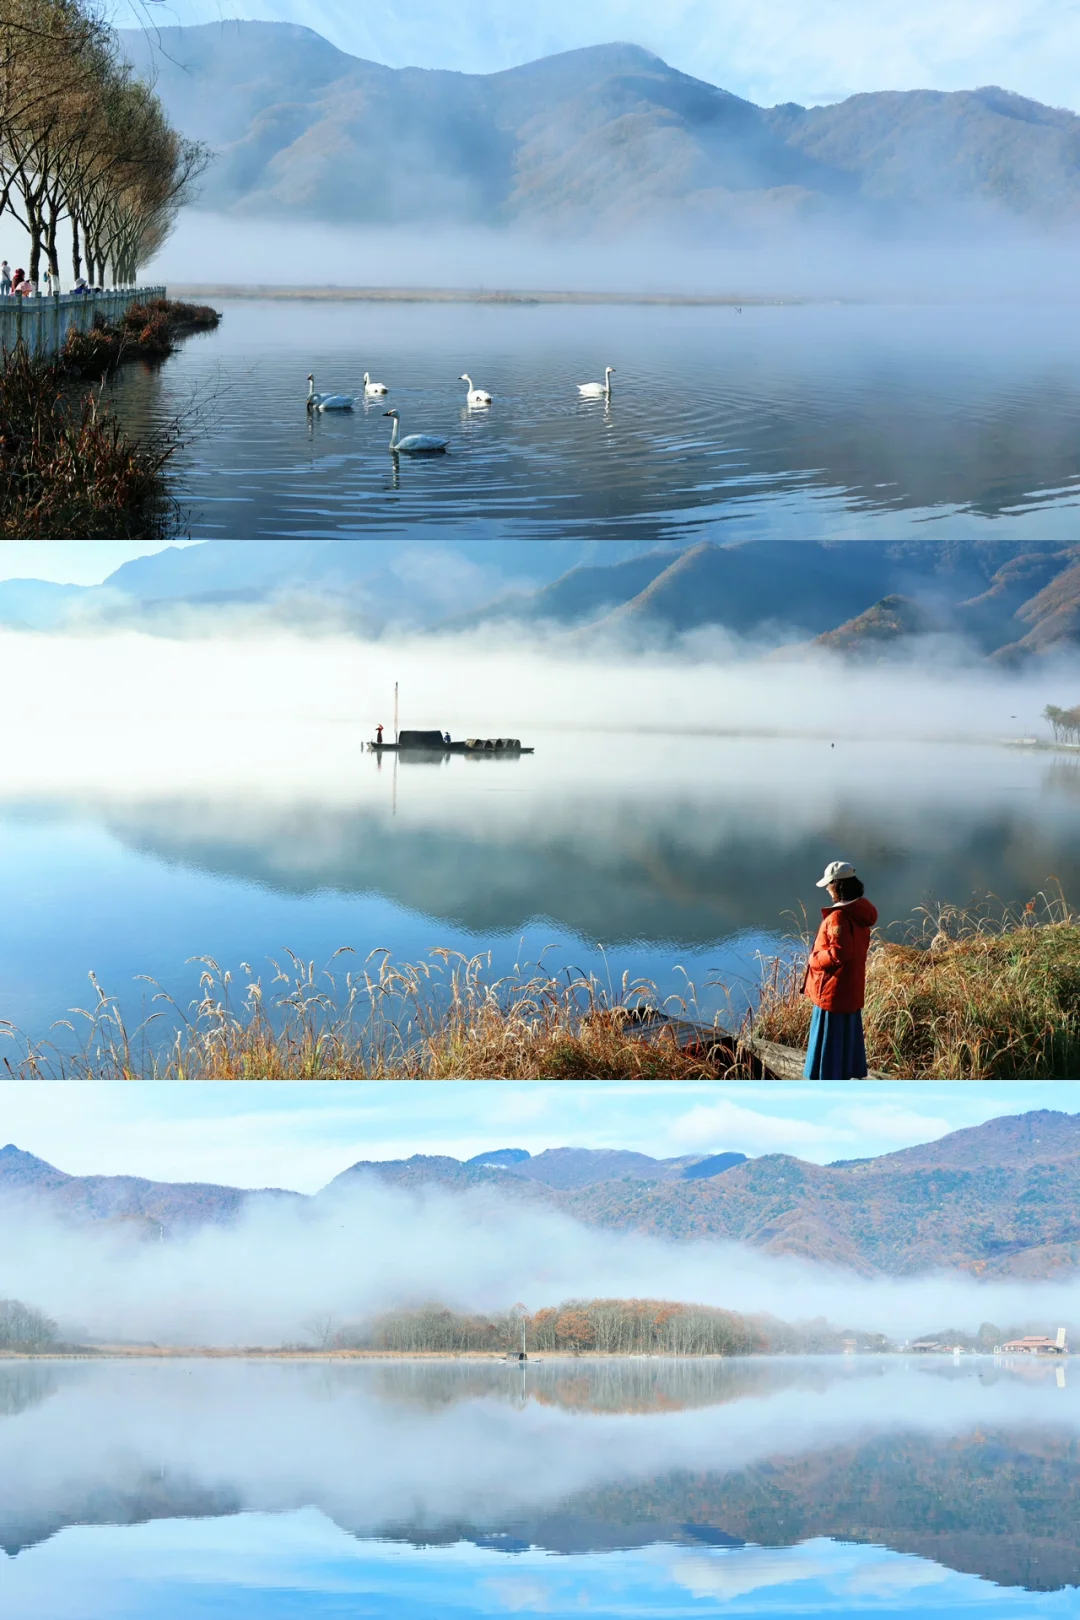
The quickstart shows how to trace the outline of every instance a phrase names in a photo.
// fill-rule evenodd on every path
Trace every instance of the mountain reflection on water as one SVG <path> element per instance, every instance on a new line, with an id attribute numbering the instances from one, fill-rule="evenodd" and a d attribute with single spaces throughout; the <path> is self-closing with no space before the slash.
<path id="1" fill-rule="evenodd" d="M 271 1587 L 281 1546 L 290 1546 L 289 1590 L 310 1593 L 315 1614 L 327 1562 L 357 1561 L 388 1597 L 386 1612 L 415 1613 L 412 1583 L 424 1570 L 441 1572 L 446 1612 L 499 1612 L 531 1604 L 481 1604 L 467 1588 L 477 1570 L 489 1581 L 536 1571 L 552 1554 L 573 1562 L 550 1578 L 576 1588 L 567 1613 L 591 1590 L 602 1613 L 663 1575 L 674 1614 L 674 1588 L 716 1598 L 755 1593 L 764 1608 L 794 1581 L 826 1581 L 820 1603 L 807 1588 L 805 1612 L 863 1613 L 872 1587 L 923 1614 L 977 1602 L 981 1614 L 1016 1615 L 1080 1584 L 1080 1385 L 1061 1367 L 893 1357 L 701 1361 L 367 1362 L 148 1361 L 9 1363 L 0 1368 L 0 1592 L 6 1614 L 107 1613 L 96 1594 L 138 1582 L 147 1544 L 157 1548 L 158 1614 L 205 1612 L 171 1605 L 170 1586 Z M 55 1609 L 51 1599 L 83 1566 L 80 1609 Z M 215 1536 L 165 1533 L 179 1521 L 233 1521 Z M 212 1567 L 198 1576 L 176 1564 L 180 1545 L 209 1559 Z M 132 1532 L 157 1524 L 149 1543 Z"/>
<path id="2" fill-rule="evenodd" d="M 1020 906 L 1055 877 L 1069 896 L 1080 892 L 1076 762 L 1002 747 L 763 738 L 530 732 L 537 754 L 487 765 L 455 756 L 425 766 L 383 764 L 364 752 L 358 727 L 341 727 L 288 777 L 271 758 L 249 786 L 193 779 L 186 760 L 147 786 L 122 790 L 102 779 L 41 788 L 11 777 L 0 790 L 0 868 L 8 924 L 0 950 L 1 1015 L 40 1033 L 64 1008 L 81 1003 L 91 966 L 110 991 L 122 993 L 144 972 L 184 994 L 183 963 L 199 954 L 258 966 L 287 947 L 321 964 L 345 944 L 362 956 L 379 945 L 408 962 L 437 946 L 494 952 L 496 972 L 555 943 L 554 965 L 650 976 L 666 992 L 679 990 L 681 962 L 700 987 L 704 1007 L 726 1000 L 707 980 L 725 979 L 738 1005 L 741 987 L 756 979 L 755 951 L 772 946 L 820 902 L 815 877 L 838 854 L 855 861 L 884 920 L 904 925 L 930 900 L 966 905 L 983 893 Z"/>
<path id="3" fill-rule="evenodd" d="M 825 305 L 719 308 L 226 302 L 219 331 L 186 343 L 161 369 L 128 367 L 114 386 L 120 415 L 139 434 L 183 414 L 195 429 L 178 465 L 193 536 L 233 538 L 410 534 L 437 523 L 445 535 L 631 538 L 892 538 L 923 535 L 932 519 L 934 537 L 1075 538 L 1080 416 L 1080 336 L 1053 304 L 917 306 Z M 448 435 L 451 453 L 436 465 L 398 465 L 388 453 L 383 399 L 332 417 L 305 413 L 305 378 L 310 370 L 336 389 L 355 391 L 365 369 L 387 379 L 404 428 Z M 464 359 L 496 397 L 490 411 L 467 411 L 458 378 Z M 575 386 L 609 362 L 618 368 L 610 403 L 579 401 Z"/>

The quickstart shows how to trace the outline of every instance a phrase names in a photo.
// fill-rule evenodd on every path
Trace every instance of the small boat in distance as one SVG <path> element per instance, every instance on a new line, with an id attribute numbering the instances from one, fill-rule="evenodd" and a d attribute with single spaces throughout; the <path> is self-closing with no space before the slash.
<path id="1" fill-rule="evenodd" d="M 518 738 L 472 738 L 456 741 L 450 740 L 449 734 L 433 730 L 401 730 L 397 742 L 368 741 L 366 750 L 377 753 L 390 752 L 458 753 L 472 755 L 517 755 L 534 753 L 534 748 L 523 746 Z"/>

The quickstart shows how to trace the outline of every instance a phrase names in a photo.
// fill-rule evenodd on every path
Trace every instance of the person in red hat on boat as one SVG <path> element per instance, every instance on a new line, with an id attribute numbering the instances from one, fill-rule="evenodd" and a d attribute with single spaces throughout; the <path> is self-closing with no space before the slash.
<path id="1" fill-rule="evenodd" d="M 383 744 L 383 737 L 384 727 L 382 723 L 379 723 L 376 728 L 376 746 L 380 748 Z"/>
<path id="2" fill-rule="evenodd" d="M 871 932 L 879 917 L 876 909 L 864 894 L 864 887 L 850 862 L 832 861 L 816 886 L 829 891 L 832 903 L 822 909 L 822 920 L 810 955 L 802 989 L 814 1004 L 803 1077 L 821 1079 L 864 1079 L 868 1072 L 862 1021 L 867 957 Z"/>

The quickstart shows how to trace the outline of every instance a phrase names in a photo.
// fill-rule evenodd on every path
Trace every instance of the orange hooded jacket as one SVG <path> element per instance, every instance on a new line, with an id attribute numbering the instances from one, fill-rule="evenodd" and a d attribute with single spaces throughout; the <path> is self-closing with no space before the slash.
<path id="1" fill-rule="evenodd" d="M 873 904 L 863 897 L 846 904 L 836 904 L 822 909 L 822 919 L 809 960 L 804 989 L 807 996 L 822 1010 L 838 1013 L 852 1013 L 862 1009 L 865 997 L 865 970 L 871 930 L 879 916 Z"/>

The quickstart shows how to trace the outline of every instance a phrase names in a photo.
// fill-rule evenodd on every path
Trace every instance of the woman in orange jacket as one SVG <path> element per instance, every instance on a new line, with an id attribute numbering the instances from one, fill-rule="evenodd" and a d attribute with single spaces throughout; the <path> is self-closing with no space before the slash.
<path id="1" fill-rule="evenodd" d="M 822 920 L 809 959 L 803 989 L 814 1005 L 804 1075 L 808 1079 L 856 1079 L 868 1075 L 862 1021 L 867 956 L 871 931 L 877 921 L 878 911 L 864 896 L 864 888 L 850 862 L 830 862 L 817 886 L 828 890 L 833 903 L 822 909 Z"/>

